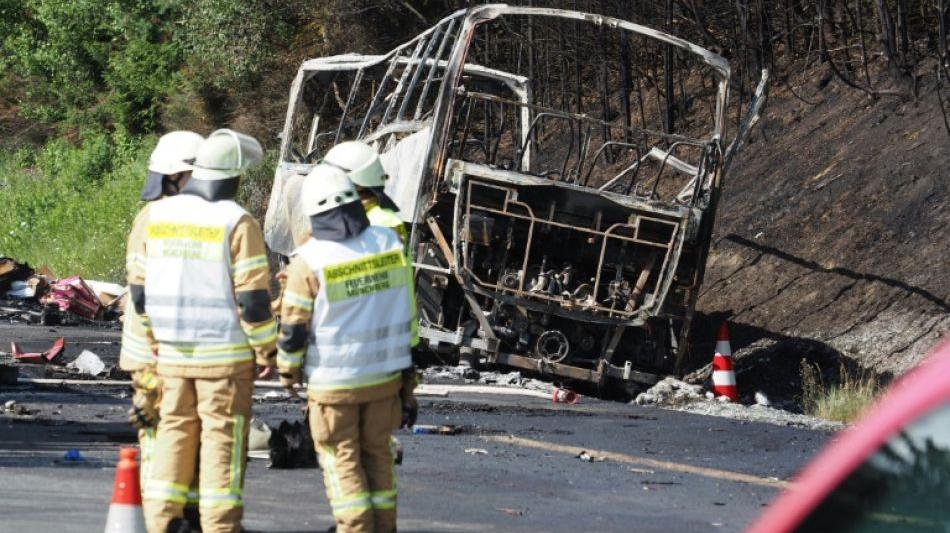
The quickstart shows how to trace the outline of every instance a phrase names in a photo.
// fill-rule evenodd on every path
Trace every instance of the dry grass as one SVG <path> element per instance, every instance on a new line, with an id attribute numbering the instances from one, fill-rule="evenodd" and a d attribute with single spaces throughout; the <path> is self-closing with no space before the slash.
<path id="1" fill-rule="evenodd" d="M 850 373 L 842 364 L 838 382 L 834 383 L 826 383 L 818 366 L 802 359 L 801 366 L 802 390 L 801 401 L 804 412 L 820 418 L 848 423 L 856 420 L 883 390 L 877 380 L 871 375 Z"/>

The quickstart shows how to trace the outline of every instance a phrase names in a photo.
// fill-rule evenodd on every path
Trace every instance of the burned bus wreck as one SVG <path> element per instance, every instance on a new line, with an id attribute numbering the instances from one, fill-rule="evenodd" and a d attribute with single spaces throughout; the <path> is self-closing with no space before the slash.
<path id="1" fill-rule="evenodd" d="M 729 142 L 724 140 L 730 69 L 724 58 L 677 37 L 617 18 L 557 9 L 486 5 L 454 13 L 413 40 L 382 56 L 347 55 L 309 60 L 302 65 L 291 89 L 279 163 L 264 228 L 269 248 L 287 256 L 306 236 L 308 225 L 297 204 L 302 179 L 330 147 L 345 140 L 363 139 L 378 148 L 389 177 L 387 186 L 411 232 L 423 348 L 463 358 L 528 369 L 566 379 L 636 389 L 677 371 L 687 353 L 690 323 L 703 272 L 723 178 L 745 131 L 753 124 L 764 100 L 765 74 L 749 110 Z"/>

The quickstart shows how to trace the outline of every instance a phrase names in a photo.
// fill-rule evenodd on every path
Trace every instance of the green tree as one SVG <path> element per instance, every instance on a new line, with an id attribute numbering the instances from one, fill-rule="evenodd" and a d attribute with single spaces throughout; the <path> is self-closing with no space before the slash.
<path id="1" fill-rule="evenodd" d="M 19 103 L 25 116 L 48 123 L 64 122 L 70 125 L 117 124 L 135 133 L 153 128 L 156 123 L 158 104 L 171 83 L 180 61 L 178 46 L 170 36 L 174 21 L 180 16 L 177 3 L 152 2 L 141 0 L 74 0 L 67 2 L 56 0 L 2 0 L 1 8 L 4 20 L 0 25 L 6 37 L 2 42 L 5 72 L 22 77 L 27 82 Z"/>

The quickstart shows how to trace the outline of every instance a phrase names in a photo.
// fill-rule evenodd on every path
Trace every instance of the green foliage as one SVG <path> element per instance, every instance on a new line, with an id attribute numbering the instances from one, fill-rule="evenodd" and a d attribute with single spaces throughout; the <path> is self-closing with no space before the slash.
<path id="1" fill-rule="evenodd" d="M 881 391 L 879 384 L 873 377 L 865 375 L 854 375 L 842 365 L 837 383 L 825 383 L 819 368 L 810 364 L 804 358 L 801 363 L 802 393 L 801 400 L 803 409 L 806 413 L 820 418 L 844 422 L 853 422 L 876 400 Z"/>
<path id="2" fill-rule="evenodd" d="M 27 0 L 23 2 L 0 0 L 1 28 L 5 37 L 0 44 L 5 69 L 29 81 L 20 105 L 25 116 L 51 124 L 64 121 L 68 126 L 88 125 L 92 122 L 118 125 L 136 133 L 156 127 L 158 103 L 171 83 L 180 61 L 179 47 L 168 35 L 178 10 L 173 5 L 139 0 L 73 0 L 67 3 L 56 0 Z"/>
<path id="3" fill-rule="evenodd" d="M 288 81 L 303 58 L 321 53 L 368 49 L 363 27 L 381 26 L 402 37 L 416 33 L 419 28 L 399 25 L 390 9 L 373 8 L 377 18 L 370 21 L 364 4 L 333 0 L 95 0 L 0 0 L 0 122 L 0 219 L 0 253 L 38 265 L 47 264 L 58 274 L 121 281 L 124 269 L 125 238 L 139 205 L 138 196 L 149 152 L 155 140 L 148 136 L 166 129 L 186 128 L 205 133 L 234 122 L 260 136 L 280 120 Z M 264 164 L 246 177 L 238 199 L 258 218 L 264 216 L 276 157 L 271 149 Z"/>
<path id="4" fill-rule="evenodd" d="M 187 50 L 193 83 L 210 86 L 218 90 L 230 90 L 246 88 L 260 77 L 276 48 L 286 42 L 293 28 L 286 16 L 292 3 L 284 1 L 232 0 L 195 0 L 185 12 L 184 29 L 180 36 Z"/>
<path id="5" fill-rule="evenodd" d="M 50 141 L 41 150 L 0 153 L 0 206 L 0 253 L 36 265 L 47 265 L 60 276 L 76 274 L 92 279 L 122 280 L 124 273 L 125 239 L 139 205 L 138 196 L 145 175 L 148 156 L 154 143 L 130 140 L 122 135 L 110 136 L 99 134 L 90 136 L 78 147 L 61 140 Z"/>
<path id="6" fill-rule="evenodd" d="M 254 218 L 262 222 L 265 214 L 274 177 L 274 170 L 278 161 L 278 150 L 269 150 L 264 153 L 264 158 L 261 164 L 250 171 L 242 178 L 240 188 L 236 200 L 241 205 L 247 209 Z"/>

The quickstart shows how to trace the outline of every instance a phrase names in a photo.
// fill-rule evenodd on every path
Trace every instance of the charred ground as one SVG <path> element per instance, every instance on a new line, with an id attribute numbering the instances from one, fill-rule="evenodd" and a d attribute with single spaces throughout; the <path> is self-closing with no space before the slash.
<path id="1" fill-rule="evenodd" d="M 762 121 L 739 156 L 725 189 L 698 309 L 705 318 L 695 326 L 696 354 L 707 352 L 718 319 L 727 318 L 734 324 L 733 347 L 740 349 L 762 338 L 785 342 L 777 356 L 797 361 L 810 353 L 830 353 L 885 377 L 901 373 L 920 360 L 950 327 L 950 253 L 947 248 L 947 225 L 950 220 L 947 168 L 950 163 L 950 147 L 937 101 L 932 96 L 911 100 L 891 98 L 873 100 L 834 81 L 821 90 L 815 85 L 794 88 L 815 104 L 806 103 L 782 86 L 774 87 Z M 809 339 L 812 349 L 803 351 L 801 339 Z M 836 365 L 834 358 L 816 357 L 826 364 Z"/>

